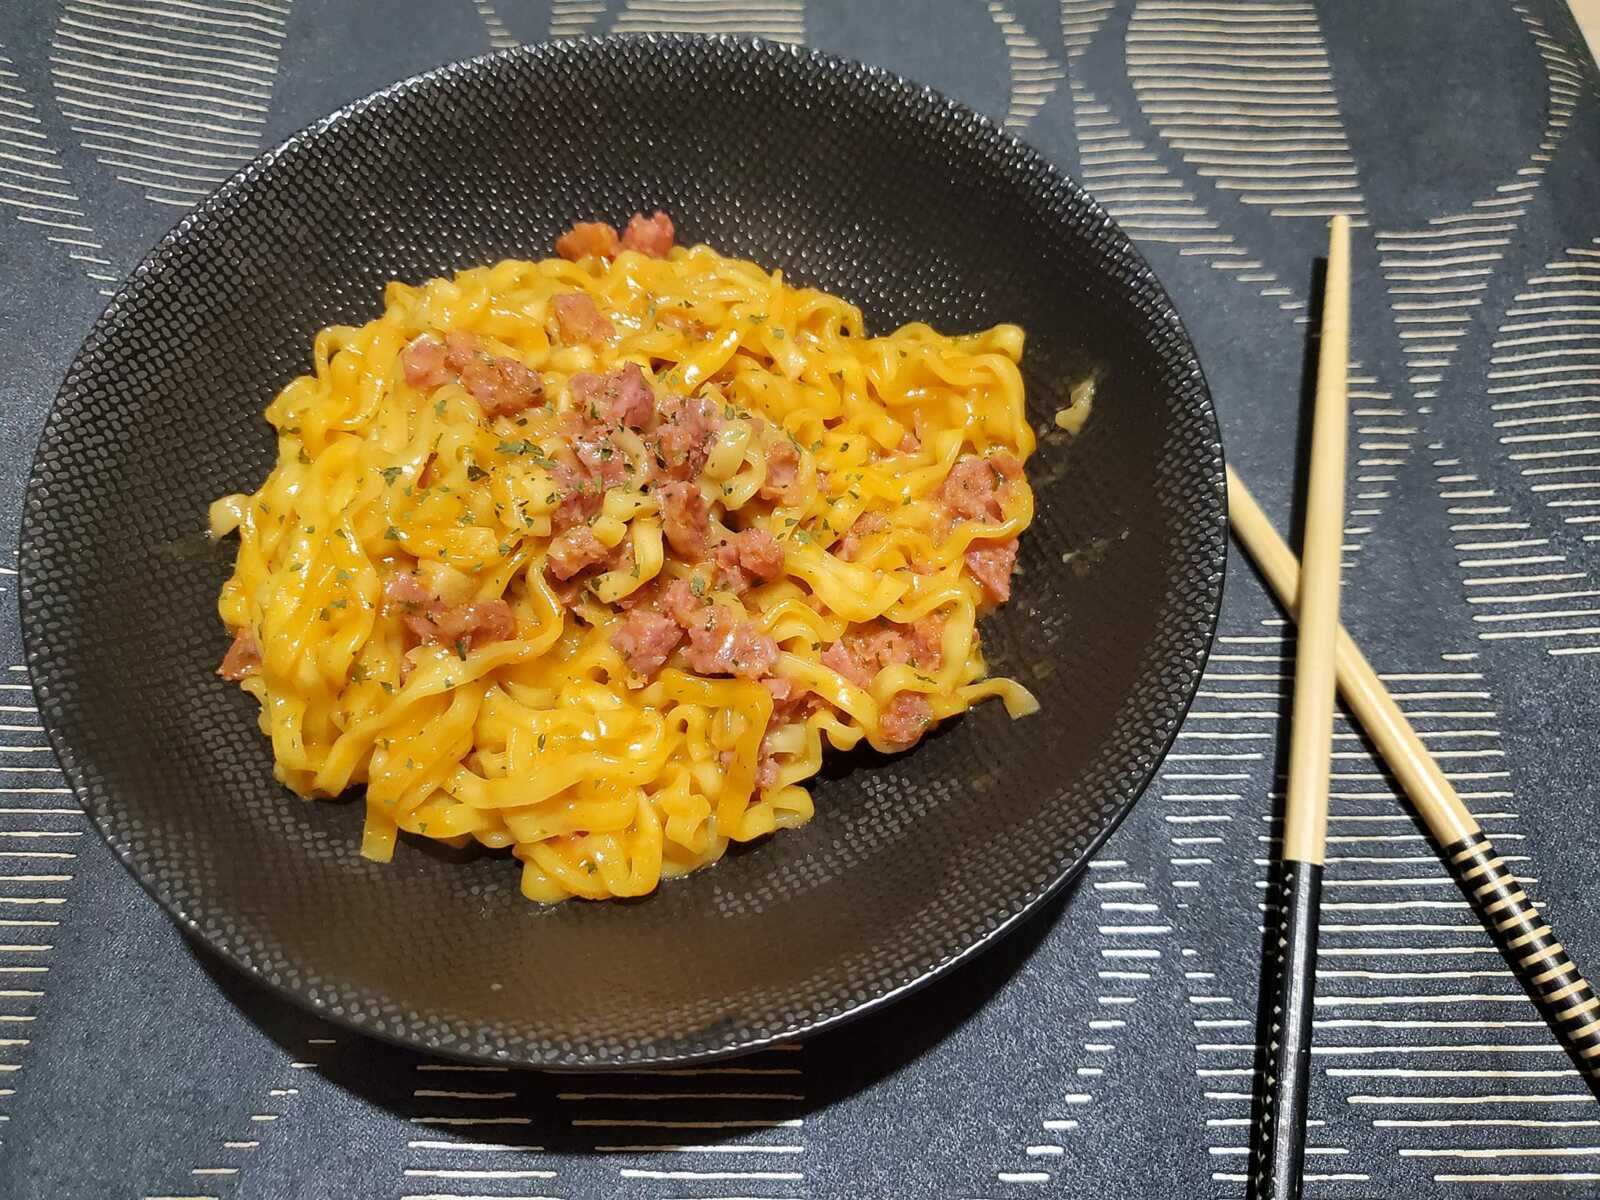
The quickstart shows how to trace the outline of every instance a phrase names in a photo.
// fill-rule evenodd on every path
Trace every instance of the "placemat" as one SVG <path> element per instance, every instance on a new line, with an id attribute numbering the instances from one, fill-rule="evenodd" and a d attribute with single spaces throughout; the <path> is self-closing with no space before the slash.
<path id="1" fill-rule="evenodd" d="M 419 69 L 526 41 L 627 31 L 736 32 L 807 43 L 893 68 L 990 113 L 1084 181 L 1144 248 L 1189 323 L 1216 395 L 1231 459 L 1285 523 L 1305 373 L 1308 292 L 1331 212 L 1356 221 L 1352 464 L 1345 619 L 1497 843 L 1516 856 L 1578 961 L 1600 970 L 1591 704 L 1600 673 L 1600 84 L 1560 0 L 1368 0 L 1361 4 L 1171 0 L 18 0 L 0 8 L 0 514 L 12 542 L 35 435 L 66 363 L 120 277 L 189 206 L 251 156 L 340 104 Z M 0 1194 L 7 1197 L 442 1198 L 1230 1197 L 1243 1195 L 1263 888 L 1281 796 L 1280 733 L 1292 633 L 1242 560 L 1231 562 L 1223 626 L 1200 697 L 1156 783 L 1071 892 L 990 954 L 884 1012 L 811 1042 L 704 1068 L 608 1077 L 458 1067 L 344 1033 L 255 988 L 182 938 L 97 840 L 53 765 L 20 663 L 12 559 L 0 579 Z M 1331 1198 L 1600 1196 L 1600 1111 L 1498 958 L 1359 734 L 1341 722 L 1336 747 L 1307 1194 Z"/>

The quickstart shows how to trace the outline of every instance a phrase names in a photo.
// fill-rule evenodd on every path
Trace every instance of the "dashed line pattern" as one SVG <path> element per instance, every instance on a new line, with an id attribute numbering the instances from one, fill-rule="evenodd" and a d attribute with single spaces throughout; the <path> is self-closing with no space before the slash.
<path id="1" fill-rule="evenodd" d="M 1142 109 L 1166 142 L 1199 174 L 1246 205 L 1264 207 L 1274 216 L 1324 219 L 1342 212 L 1361 224 L 1365 204 L 1333 89 L 1331 70 L 1315 7 L 1307 2 L 1243 4 L 1210 3 L 1205 0 L 1144 0 L 1135 7 L 1127 35 L 1126 64 Z"/>
<path id="2" fill-rule="evenodd" d="M 80 198 L 59 159 L 59 151 L 52 146 L 11 58 L 0 48 L 0 207 L 10 211 L 17 221 L 43 230 L 45 240 L 75 263 L 87 277 L 102 286 L 102 294 L 111 294 L 105 288 L 117 279 L 94 232 Z"/>
<path id="3" fill-rule="evenodd" d="M 53 37 L 49 58 L 54 95 L 70 126 L 101 165 L 153 203 L 188 209 L 259 152 L 290 7 L 274 0 L 67 0 Z"/>
<path id="4" fill-rule="evenodd" d="M 1023 129 L 1029 124 L 1056 91 L 1066 73 L 1000 0 L 988 0 L 988 10 L 1001 31 L 1005 42 L 1010 76 L 1009 106 L 1004 122 L 1007 128 Z"/>

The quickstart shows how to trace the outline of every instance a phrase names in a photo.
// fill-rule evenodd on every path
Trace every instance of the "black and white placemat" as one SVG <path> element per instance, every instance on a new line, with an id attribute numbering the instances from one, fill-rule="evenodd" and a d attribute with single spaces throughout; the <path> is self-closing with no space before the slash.
<path id="1" fill-rule="evenodd" d="M 1329 213 L 1350 212 L 1357 226 L 1347 621 L 1493 838 L 1531 879 L 1578 961 L 1600 970 L 1595 769 L 1600 657 L 1600 83 L 1561 0 L 536 0 L 12 0 L 0 6 L 0 525 L 12 543 L 34 438 L 62 371 L 117 280 L 185 209 L 251 156 L 346 100 L 438 63 L 528 41 L 620 31 L 698 30 L 800 41 L 891 67 L 989 112 L 1080 177 L 1137 240 L 1177 299 L 1213 385 L 1231 459 L 1282 521 L 1297 430 L 1309 285 Z M 704 1069 L 595 1078 L 458 1067 L 343 1033 L 254 988 L 184 940 L 101 845 L 53 766 L 20 662 L 12 556 L 0 568 L 0 1190 L 7 1198 L 461 1198 L 1230 1197 L 1243 1195 L 1262 887 L 1272 842 L 1290 631 L 1242 561 L 1232 563 L 1221 633 L 1198 702 L 1154 786 L 1069 895 L 991 954 L 883 1014 L 811 1042 Z M 1600 1197 L 1600 1110 L 1543 1028 L 1358 735 L 1342 722 L 1337 733 L 1307 1192 L 1324 1197 Z"/>

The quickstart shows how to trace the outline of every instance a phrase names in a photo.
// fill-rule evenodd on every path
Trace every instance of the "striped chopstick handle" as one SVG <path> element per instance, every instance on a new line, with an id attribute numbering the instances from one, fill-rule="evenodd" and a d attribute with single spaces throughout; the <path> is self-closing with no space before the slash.
<path id="1" fill-rule="evenodd" d="M 1479 832 L 1445 847 L 1443 858 L 1516 976 L 1535 1003 L 1591 1088 L 1600 1086 L 1600 999 L 1509 869 L 1488 837 Z"/>
<path id="2" fill-rule="evenodd" d="M 1314 995 L 1323 865 L 1288 859 L 1282 861 L 1282 874 L 1274 889 L 1275 929 L 1271 952 L 1266 956 L 1262 995 L 1271 997 L 1261 1030 L 1266 1062 L 1255 1101 L 1259 1106 L 1252 1153 L 1249 1194 L 1253 1200 L 1300 1200 L 1314 1015 Z"/>

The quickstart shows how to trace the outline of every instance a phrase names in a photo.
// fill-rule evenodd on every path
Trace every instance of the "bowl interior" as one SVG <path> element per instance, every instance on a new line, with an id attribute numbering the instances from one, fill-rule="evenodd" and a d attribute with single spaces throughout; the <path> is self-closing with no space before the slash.
<path id="1" fill-rule="evenodd" d="M 46 724 L 72 783 L 119 855 L 178 918 L 235 963 L 359 1028 L 450 1053 L 577 1066 L 656 1062 L 731 1052 L 832 1021 L 924 978 L 979 946 L 1077 868 L 1146 784 L 1198 682 L 1219 602 L 1224 534 L 1220 447 L 1204 381 L 1166 297 L 1110 219 L 1042 159 L 962 108 L 885 74 L 804 51 L 722 39 L 648 38 L 542 46 L 442 69 L 352 106 L 259 160 L 181 224 L 137 271 L 74 362 L 41 441 L 25 512 L 22 602 L 29 656 Z M 1010 320 L 1026 327 L 1030 415 L 1041 432 L 1086 374 L 1099 381 L 1094 416 L 1081 437 L 1046 436 L 1030 468 L 1039 514 L 1023 544 L 1014 600 L 983 627 L 993 670 L 1017 676 L 1039 696 L 1043 711 L 1017 723 L 987 704 L 902 757 L 834 759 L 816 786 L 817 818 L 639 902 L 540 909 L 519 898 L 516 868 L 503 857 L 403 845 L 387 867 L 358 859 L 359 801 L 304 804 L 276 784 L 251 700 L 211 674 L 226 644 L 214 607 L 232 545 L 208 552 L 198 535 L 211 498 L 258 485 L 274 453 L 261 408 L 305 368 L 317 328 L 376 316 L 388 279 L 416 280 L 505 257 L 542 257 L 572 219 L 667 209 L 682 233 L 857 302 L 875 333 L 915 319 L 955 332 Z"/>

